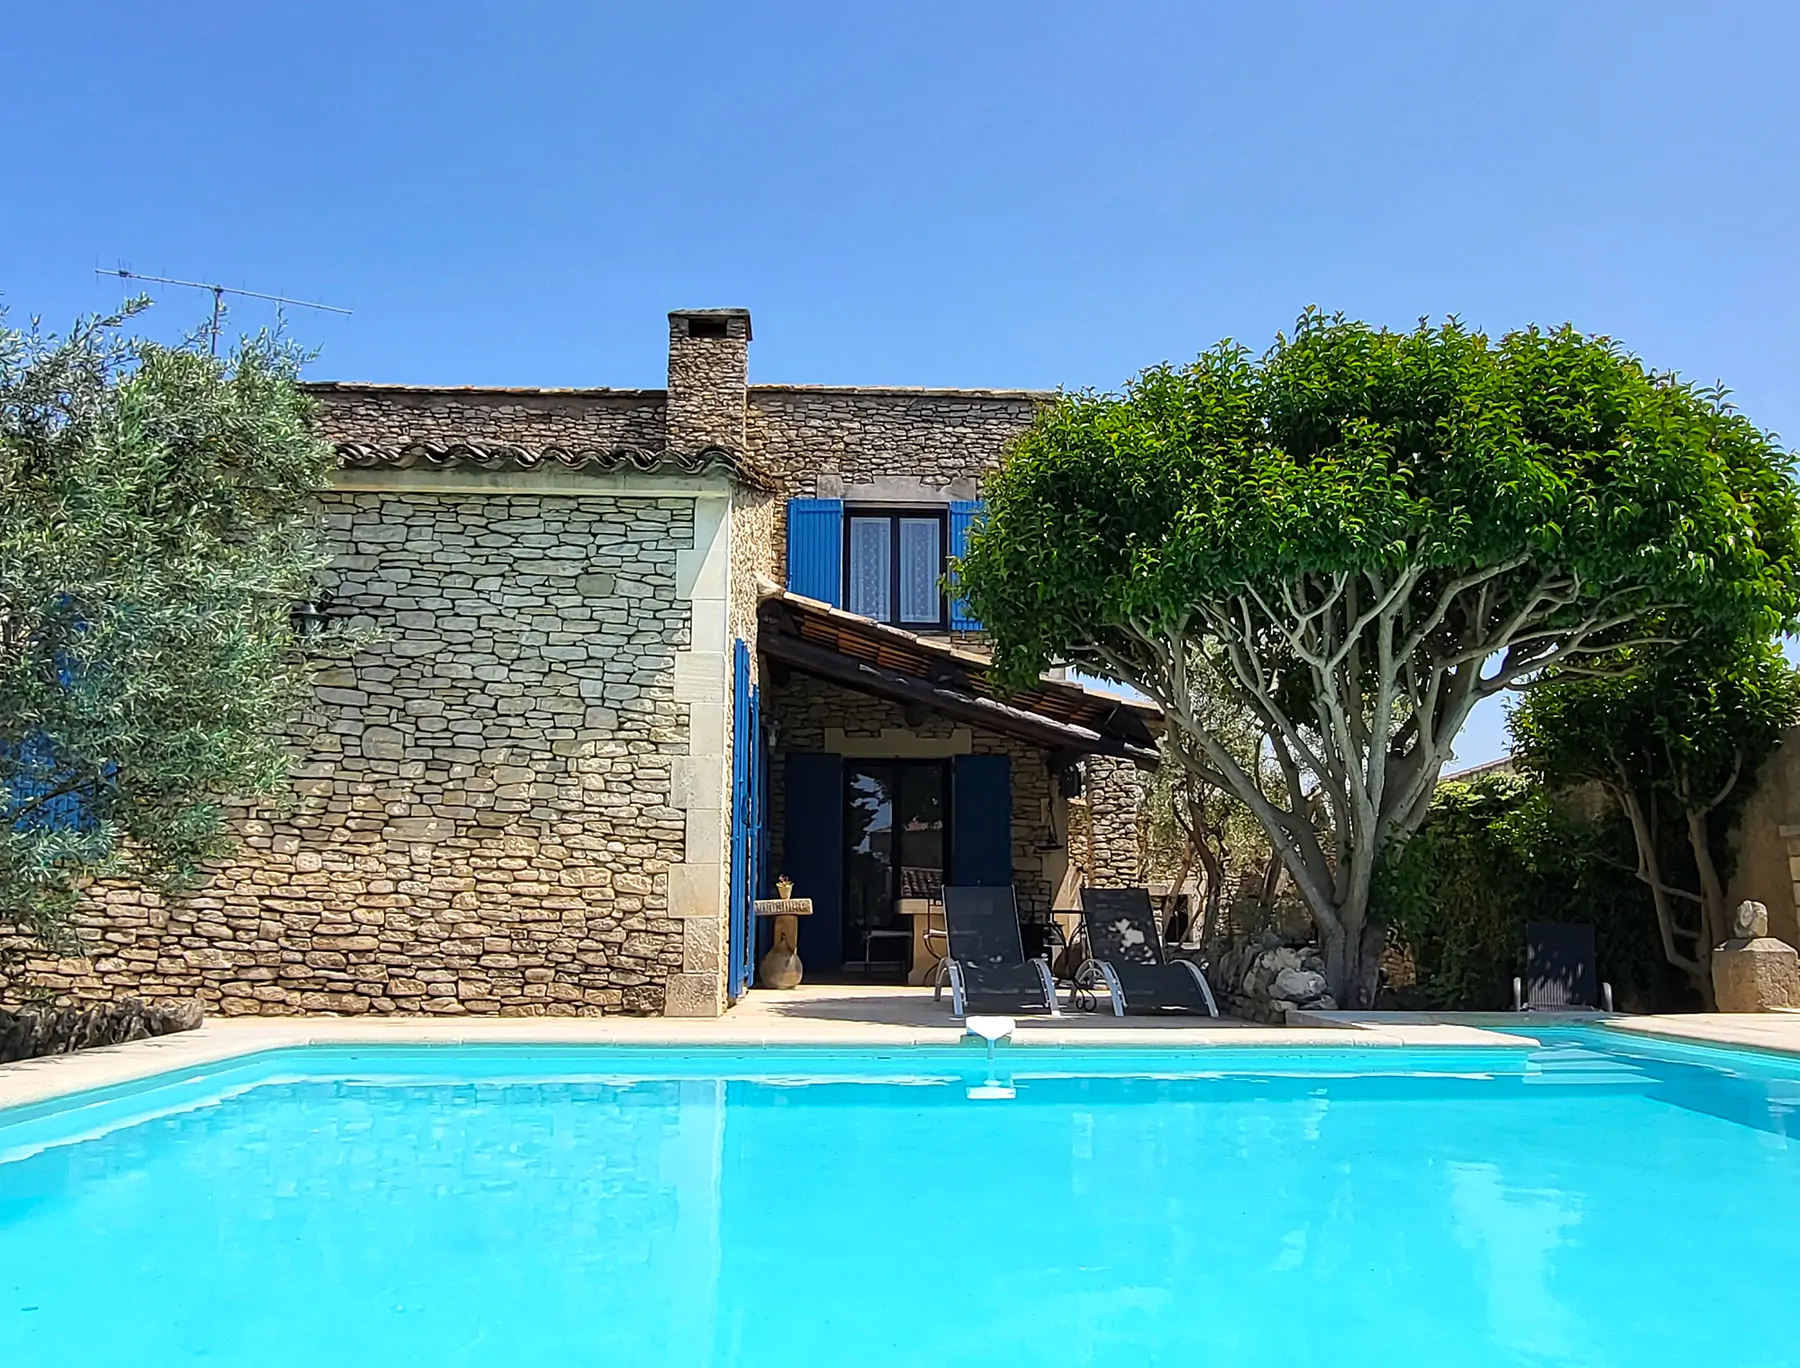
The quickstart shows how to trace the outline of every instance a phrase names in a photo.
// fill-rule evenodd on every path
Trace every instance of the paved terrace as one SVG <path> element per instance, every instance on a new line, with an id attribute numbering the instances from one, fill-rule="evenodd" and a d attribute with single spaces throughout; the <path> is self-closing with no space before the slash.
<path id="1" fill-rule="evenodd" d="M 139 1042 L 0 1066 L 0 1109 L 222 1061 L 262 1050 L 322 1044 L 609 1044 L 639 1046 L 866 1046 L 955 1045 L 965 1032 L 926 988 L 805 986 L 787 993 L 758 992 L 718 1019 L 610 1018 L 226 1018 L 211 1020 L 197 1030 Z M 1259 1026 L 1230 1019 L 1114 1017 L 1105 1009 L 1092 1013 L 1068 1013 L 1060 1018 L 1020 1018 L 1012 1048 L 1070 1045 L 1142 1048 L 1412 1046 L 1513 1047 L 1533 1043 L 1532 1027 L 1568 1023 L 1568 1018 L 1501 1014 L 1313 1013 L 1286 1027 Z M 1757 1015 L 1707 1014 L 1606 1018 L 1608 1027 L 1645 1035 L 1800 1055 L 1800 1011 Z"/>

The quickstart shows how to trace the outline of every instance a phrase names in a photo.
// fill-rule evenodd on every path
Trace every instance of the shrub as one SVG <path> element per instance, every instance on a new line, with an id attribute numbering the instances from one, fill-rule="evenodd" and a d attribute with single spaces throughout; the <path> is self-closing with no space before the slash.
<path id="1" fill-rule="evenodd" d="M 1502 1010 L 1511 1007 L 1511 979 L 1523 971 L 1526 923 L 1542 920 L 1594 925 L 1601 976 L 1612 982 L 1620 1009 L 1658 1010 L 1679 1004 L 1684 992 L 1679 977 L 1664 963 L 1648 891 L 1634 876 L 1634 841 L 1628 825 L 1612 809 L 1589 819 L 1539 785 L 1512 774 L 1442 784 L 1419 831 L 1383 864 L 1376 881 L 1375 904 L 1415 967 L 1418 1004 L 1437 1009 Z"/>

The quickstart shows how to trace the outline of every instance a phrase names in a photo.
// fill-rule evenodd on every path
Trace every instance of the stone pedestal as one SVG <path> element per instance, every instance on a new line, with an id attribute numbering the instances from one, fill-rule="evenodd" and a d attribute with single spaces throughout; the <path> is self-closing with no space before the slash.
<path id="1" fill-rule="evenodd" d="M 1784 942 L 1767 936 L 1767 910 L 1760 902 L 1741 902 L 1734 916 L 1734 936 L 1714 950 L 1711 967 L 1717 1011 L 1726 1012 L 1755 1012 L 1800 1006 L 1800 953 Z"/>
<path id="2" fill-rule="evenodd" d="M 759 967 L 759 982 L 762 987 L 773 989 L 791 989 L 802 983 L 803 965 L 797 951 L 798 916 L 811 915 L 813 909 L 811 899 L 785 898 L 755 901 L 756 916 L 774 917 L 771 949 L 763 958 Z"/>

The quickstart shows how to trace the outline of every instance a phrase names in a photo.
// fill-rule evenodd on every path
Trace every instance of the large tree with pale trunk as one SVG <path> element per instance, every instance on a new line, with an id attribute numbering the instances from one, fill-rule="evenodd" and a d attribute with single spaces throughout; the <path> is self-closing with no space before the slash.
<path id="1" fill-rule="evenodd" d="M 1022 681 L 1064 662 L 1131 684 L 1158 702 L 1184 743 L 1169 750 L 1200 779 L 1234 793 L 1262 822 L 1317 925 L 1333 994 L 1347 1007 L 1372 1001 L 1384 931 L 1369 909 L 1370 882 L 1384 853 L 1418 827 L 1460 726 L 1482 698 L 1533 685 L 1547 670 L 1617 669 L 1635 647 L 1769 634 L 1793 623 L 1800 598 L 1800 514 L 1785 452 L 1722 398 L 1652 371 L 1607 339 L 1529 328 L 1494 340 L 1454 322 L 1400 334 L 1310 311 L 1261 357 L 1224 342 L 1185 367 L 1152 367 L 1117 394 L 1069 393 L 1041 414 L 985 489 L 986 513 L 957 569 L 962 591 L 990 632 L 1002 676 Z M 1273 795 L 1210 730 L 1196 704 L 1198 681 L 1221 676 L 1282 776 Z"/>

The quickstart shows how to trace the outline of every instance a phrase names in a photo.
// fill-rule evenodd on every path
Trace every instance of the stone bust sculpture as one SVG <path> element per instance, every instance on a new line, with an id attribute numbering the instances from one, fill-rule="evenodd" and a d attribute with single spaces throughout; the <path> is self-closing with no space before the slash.
<path id="1" fill-rule="evenodd" d="M 1766 937 L 1768 933 L 1768 911 L 1764 904 L 1758 901 L 1746 900 L 1739 903 L 1734 913 L 1732 936 L 1738 939 L 1752 939 Z"/>
<path id="2" fill-rule="evenodd" d="M 1714 950 L 1711 965 L 1717 1010 L 1725 1012 L 1753 1012 L 1800 1006 L 1800 956 L 1790 944 L 1769 937 L 1769 917 L 1765 904 L 1748 899 L 1738 904 L 1733 914 L 1732 937 Z"/>

